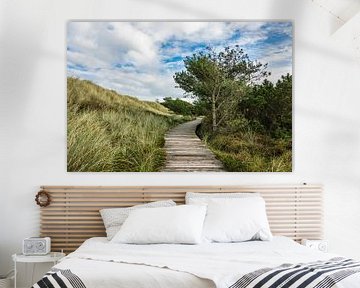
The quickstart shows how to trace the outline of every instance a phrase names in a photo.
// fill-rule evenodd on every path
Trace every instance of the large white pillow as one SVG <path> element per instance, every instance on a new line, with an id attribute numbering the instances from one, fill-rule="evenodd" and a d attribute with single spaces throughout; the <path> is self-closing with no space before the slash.
<path id="1" fill-rule="evenodd" d="M 146 209 L 139 209 L 131 211 L 131 212 L 119 231 L 110 242 L 117 243 L 142 244 L 155 244 L 159 243 L 180 244 L 196 244 L 201 242 L 203 225 L 206 213 L 206 205 L 182 205 L 174 207 L 169 207 Z"/>
<path id="2" fill-rule="evenodd" d="M 211 199 L 226 198 L 224 199 L 241 198 L 254 197 L 258 197 L 261 195 L 258 193 L 253 192 L 235 193 L 205 193 L 191 192 L 187 192 L 185 198 L 185 203 L 188 204 L 207 204 Z"/>
<path id="3" fill-rule="evenodd" d="M 271 240 L 272 236 L 269 226 L 266 213 L 265 202 L 262 197 L 248 197 L 246 198 L 224 199 L 212 199 L 208 201 L 207 212 L 204 224 L 203 232 L 203 236 L 206 241 L 217 242 L 239 242 L 257 239 L 262 240 Z"/>
<path id="4" fill-rule="evenodd" d="M 102 217 L 104 225 L 106 229 L 107 237 L 108 240 L 111 240 L 119 230 L 131 211 L 136 209 L 143 208 L 166 207 L 176 206 L 175 202 L 171 200 L 165 200 L 163 201 L 159 201 L 142 204 L 126 208 L 114 208 L 102 209 L 99 211 Z"/>

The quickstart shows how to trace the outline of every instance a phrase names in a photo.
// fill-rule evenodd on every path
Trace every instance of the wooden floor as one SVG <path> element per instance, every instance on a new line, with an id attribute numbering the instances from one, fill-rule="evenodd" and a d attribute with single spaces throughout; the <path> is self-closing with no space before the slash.
<path id="1" fill-rule="evenodd" d="M 216 159 L 214 155 L 197 136 L 195 132 L 197 126 L 201 123 L 201 118 L 181 124 L 175 127 L 168 132 L 165 137 L 166 161 L 163 171 L 166 172 L 181 172 L 224 171 L 222 163 Z"/>

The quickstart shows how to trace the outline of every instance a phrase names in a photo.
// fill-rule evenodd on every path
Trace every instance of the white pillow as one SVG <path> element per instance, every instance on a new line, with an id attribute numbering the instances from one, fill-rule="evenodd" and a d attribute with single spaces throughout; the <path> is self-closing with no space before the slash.
<path id="1" fill-rule="evenodd" d="M 181 244 L 196 244 L 201 242 L 202 230 L 206 212 L 206 205 L 179 205 L 181 206 L 146 209 L 139 209 L 131 211 L 130 215 L 126 220 L 118 233 L 114 237 L 110 242 L 117 243 L 142 244 L 147 244 L 166 243 L 170 244 L 174 243 Z"/>
<path id="2" fill-rule="evenodd" d="M 226 199 L 212 199 L 208 201 L 207 212 L 204 224 L 203 232 L 203 236 L 206 241 L 217 242 L 239 242 L 258 239 L 261 240 L 271 240 L 272 236 L 269 226 L 266 213 L 265 202 L 262 197 L 246 197 L 248 198 Z"/>
<path id="3" fill-rule="evenodd" d="M 258 193 L 253 192 L 235 193 L 203 193 L 191 192 L 187 192 L 185 198 L 185 203 L 188 204 L 206 204 L 212 199 L 224 198 L 226 199 L 241 198 L 254 197 L 258 197 L 261 195 Z"/>
<path id="4" fill-rule="evenodd" d="M 111 240 L 119 230 L 131 211 L 137 209 L 142 208 L 165 207 L 176 206 L 175 202 L 171 200 L 165 200 L 163 201 L 159 201 L 142 204 L 126 208 L 116 208 L 102 209 L 99 211 L 102 217 L 104 225 L 106 229 L 107 237 L 108 240 Z"/>

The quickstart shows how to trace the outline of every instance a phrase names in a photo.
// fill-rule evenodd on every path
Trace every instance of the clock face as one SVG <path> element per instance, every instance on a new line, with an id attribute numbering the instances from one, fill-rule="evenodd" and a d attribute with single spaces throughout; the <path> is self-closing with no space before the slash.
<path id="1" fill-rule="evenodd" d="M 319 243 L 318 249 L 321 251 L 326 252 L 327 250 L 327 244 L 325 243 Z"/>
<path id="2" fill-rule="evenodd" d="M 40 242 L 36 242 L 36 249 L 39 250 L 43 250 L 45 246 L 44 242 L 42 241 L 38 241 Z"/>

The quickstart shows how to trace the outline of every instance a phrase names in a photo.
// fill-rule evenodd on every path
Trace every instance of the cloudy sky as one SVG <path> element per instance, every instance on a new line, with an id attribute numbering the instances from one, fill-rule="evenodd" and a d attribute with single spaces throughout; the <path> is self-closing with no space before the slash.
<path id="1" fill-rule="evenodd" d="M 258 60 L 263 63 L 268 63 L 268 69 L 272 74 L 268 79 L 274 82 L 282 75 L 288 73 L 292 74 L 292 22 L 286 22 L 69 22 L 67 33 L 67 72 L 69 76 L 90 80 L 106 88 L 112 89 L 120 93 L 135 96 L 147 100 L 154 100 L 166 97 L 183 97 L 183 91 L 175 86 L 173 78 L 174 73 L 183 69 L 183 58 L 209 46 L 219 49 L 226 46 L 240 45 L 249 56 L 251 60 Z"/>

